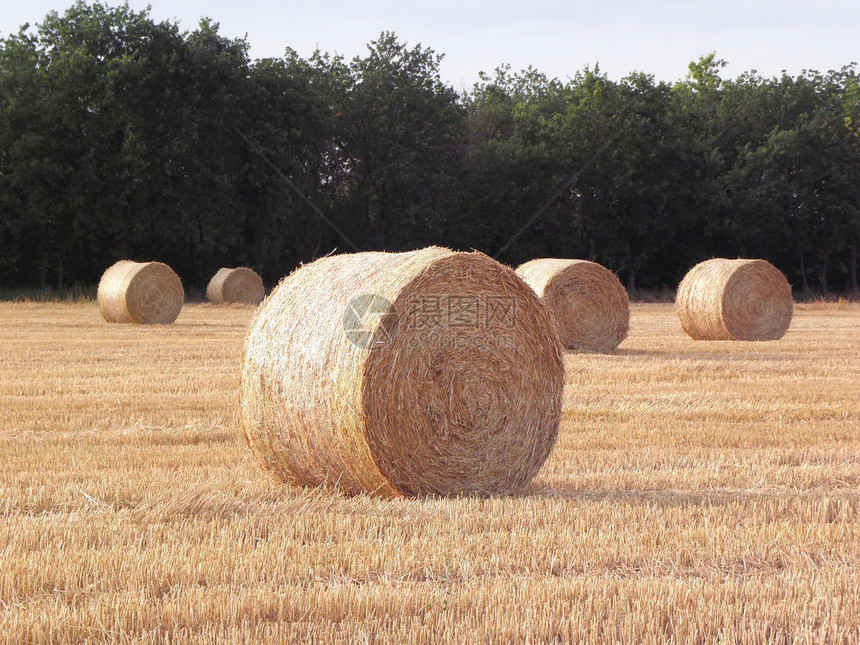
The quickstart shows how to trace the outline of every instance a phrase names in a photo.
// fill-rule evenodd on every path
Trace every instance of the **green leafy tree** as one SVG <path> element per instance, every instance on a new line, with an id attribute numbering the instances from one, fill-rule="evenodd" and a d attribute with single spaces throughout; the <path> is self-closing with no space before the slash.
<path id="1" fill-rule="evenodd" d="M 337 197 L 334 186 L 336 178 L 329 175 L 328 152 L 332 130 L 332 102 L 329 85 L 316 68 L 289 49 L 284 58 L 272 58 L 255 61 L 250 70 L 250 94 L 247 99 L 239 135 L 245 148 L 240 154 L 239 199 L 245 214 L 240 253 L 246 263 L 255 266 L 273 282 L 301 261 L 312 260 L 342 243 L 319 215 L 318 211 L 327 216 Z"/>
<path id="2" fill-rule="evenodd" d="M 503 65 L 461 97 L 439 77 L 440 55 L 427 47 L 409 47 L 389 32 L 370 44 L 366 56 L 347 59 L 318 52 L 305 61 L 289 48 L 282 57 L 250 61 L 248 41 L 221 36 L 218 24 L 204 18 L 191 32 L 128 7 L 81 2 L 0 40 L 0 279 L 3 285 L 54 286 L 95 282 L 106 266 L 119 258 L 164 260 L 176 268 L 189 286 L 202 286 L 216 268 L 228 264 L 251 265 L 273 283 L 297 264 L 337 249 L 406 249 L 433 243 L 482 249 L 513 265 L 537 256 L 583 257 L 617 270 L 630 288 L 672 286 L 693 263 L 714 255 L 768 257 L 805 289 L 857 289 L 860 234 L 860 87 L 853 64 L 836 71 L 766 79 L 751 71 L 731 80 L 720 77 L 726 62 L 711 53 L 690 64 L 686 80 L 670 85 L 638 72 L 613 82 L 595 66 L 562 83 L 531 67 L 516 73 Z"/>
<path id="3" fill-rule="evenodd" d="M 329 174 L 338 179 L 337 219 L 353 237 L 375 247 L 395 250 L 426 244 L 438 239 L 437 231 L 446 229 L 456 203 L 459 150 L 463 120 L 463 110 L 453 89 L 442 82 L 439 73 L 440 56 L 431 49 L 418 46 L 409 48 L 392 33 L 385 33 L 369 45 L 367 56 L 346 63 L 342 58 L 318 55 L 312 61 L 327 80 L 331 93 L 334 125 L 328 155 Z"/>
<path id="4" fill-rule="evenodd" d="M 564 107 L 563 85 L 530 68 L 512 75 L 509 66 L 501 66 L 492 76 L 484 75 L 468 98 L 466 130 L 464 217 L 460 220 L 461 246 L 483 248 L 514 265 L 526 257 L 561 253 L 561 241 L 572 238 L 573 218 L 569 211 L 571 192 L 567 189 L 552 199 L 569 180 L 573 171 L 573 159 L 559 134 Z"/>
<path id="5" fill-rule="evenodd" d="M 756 254 L 778 258 L 797 276 L 804 291 L 810 291 L 809 277 L 815 275 L 820 291 L 828 292 L 835 259 L 850 257 L 850 246 L 856 238 L 851 224 L 857 213 L 856 162 L 857 156 L 856 139 L 846 121 L 843 103 L 846 78 L 835 72 L 826 75 L 811 72 L 796 78 L 785 76 L 768 84 L 759 90 L 776 96 L 771 128 L 761 140 L 751 138 L 738 153 L 736 165 L 726 172 L 726 184 L 731 187 L 731 201 L 734 213 L 734 229 L 742 248 Z M 793 257 L 786 254 L 783 249 L 793 249 Z"/>

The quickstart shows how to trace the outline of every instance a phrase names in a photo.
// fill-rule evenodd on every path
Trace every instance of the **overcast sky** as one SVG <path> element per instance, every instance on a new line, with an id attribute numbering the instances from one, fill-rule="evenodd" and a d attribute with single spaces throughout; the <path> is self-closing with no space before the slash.
<path id="1" fill-rule="evenodd" d="M 377 38 L 381 31 L 393 31 L 410 46 L 420 44 L 444 55 L 442 77 L 457 89 L 471 88 L 480 71 L 491 72 L 504 62 L 519 70 L 531 65 L 547 75 L 565 80 L 587 66 L 600 65 L 600 69 L 616 80 L 635 70 L 652 74 L 659 80 L 677 81 L 686 75 L 689 62 L 713 51 L 730 63 L 722 74 L 725 79 L 753 69 L 767 77 L 779 75 L 783 69 L 795 76 L 805 69 L 827 71 L 860 60 L 860 2 L 844 0 L 797 1 L 789 0 L 700 2 L 679 0 L 561 2 L 549 0 L 489 1 L 441 0 L 412 3 L 383 0 L 359 1 L 332 0 L 318 1 L 268 0 L 240 2 L 233 0 L 131 0 L 128 4 L 139 10 L 150 4 L 152 18 L 176 20 L 184 30 L 192 30 L 203 15 L 220 23 L 222 36 L 249 38 L 252 58 L 280 56 L 288 45 L 306 58 L 317 48 L 351 57 L 365 54 L 367 43 Z M 37 23 L 52 9 L 61 12 L 73 3 L 44 0 L 17 1 L 0 0 L 0 32 L 4 37 L 24 23 Z"/>

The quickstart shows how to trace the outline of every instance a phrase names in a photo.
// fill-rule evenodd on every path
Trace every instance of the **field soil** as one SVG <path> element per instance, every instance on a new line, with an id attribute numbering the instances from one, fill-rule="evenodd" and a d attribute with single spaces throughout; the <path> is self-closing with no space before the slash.
<path id="1" fill-rule="evenodd" d="M 238 395 L 243 339 L 254 309 L 240 306 L 188 305 L 170 326 L 108 325 L 93 303 L 0 303 L 0 643 L 547 643 L 860 643 L 860 304 L 801 304 L 784 339 L 762 343 L 696 342 L 684 335 L 670 304 L 633 304 L 630 336 L 611 354 L 568 353 L 563 422 L 555 450 L 528 490 L 510 497 L 386 500 L 283 485 L 262 470 L 245 447 L 238 425 Z"/>

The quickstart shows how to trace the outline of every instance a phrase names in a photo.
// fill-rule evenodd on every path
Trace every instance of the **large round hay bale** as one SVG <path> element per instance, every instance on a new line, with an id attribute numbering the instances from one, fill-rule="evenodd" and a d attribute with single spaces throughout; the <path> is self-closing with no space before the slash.
<path id="1" fill-rule="evenodd" d="M 527 262 L 516 269 L 517 274 L 540 296 L 553 314 L 563 344 L 569 349 L 602 352 L 612 351 L 626 338 L 629 328 L 629 298 L 627 292 L 614 273 L 599 264 L 585 260 L 544 258 Z"/>
<path id="2" fill-rule="evenodd" d="M 113 265 L 105 271 L 98 286 L 97 297 L 99 308 L 106 321 L 114 323 L 165 324 L 172 323 L 178 317 L 184 301 L 184 290 L 180 279 L 170 267 L 160 262 L 138 262 L 123 260 Z"/>
<path id="3" fill-rule="evenodd" d="M 208 300 L 214 303 L 236 303 L 257 305 L 265 298 L 265 289 L 262 279 L 254 270 L 244 267 L 236 268 L 221 268 L 212 278 L 208 284 L 206 292 Z"/>
<path id="4" fill-rule="evenodd" d="M 685 332 L 695 340 L 734 340 L 757 341 L 780 339 L 789 327 L 793 312 L 791 287 L 783 274 L 767 261 L 756 259 L 730 259 L 716 258 L 697 264 L 684 277 L 678 288 L 675 304 L 678 317 Z"/>
<path id="5" fill-rule="evenodd" d="M 484 255 L 434 247 L 406 253 L 360 253 L 325 257 L 300 268 L 284 279 L 255 314 L 246 340 L 241 389 L 241 413 L 244 438 L 260 462 L 285 480 L 305 486 L 331 485 L 349 493 L 367 492 L 380 495 L 461 494 L 497 494 L 519 490 L 529 482 L 548 456 L 557 436 L 564 376 L 561 349 L 548 310 L 513 271 Z"/>

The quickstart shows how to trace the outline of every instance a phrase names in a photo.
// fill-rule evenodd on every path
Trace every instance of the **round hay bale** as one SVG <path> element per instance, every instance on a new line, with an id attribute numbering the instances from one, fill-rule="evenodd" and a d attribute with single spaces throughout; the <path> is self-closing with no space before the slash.
<path id="1" fill-rule="evenodd" d="M 105 320 L 112 323 L 167 324 L 174 322 L 181 310 L 184 300 L 184 290 L 180 279 L 170 267 L 160 262 L 147 262 L 141 263 L 122 259 L 105 271 L 98 286 L 97 297 L 99 308 Z"/>
<path id="2" fill-rule="evenodd" d="M 685 332 L 695 340 L 735 340 L 754 341 L 775 340 L 781 338 L 789 327 L 793 312 L 791 287 L 783 274 L 767 261 L 756 259 L 730 259 L 716 258 L 697 264 L 684 277 L 678 288 L 675 304 L 678 317 Z"/>
<path id="3" fill-rule="evenodd" d="M 214 303 L 237 303 L 257 305 L 265 298 L 265 289 L 261 277 L 252 269 L 244 267 L 236 268 L 221 268 L 212 278 L 208 284 L 206 292 L 207 298 Z"/>
<path id="4" fill-rule="evenodd" d="M 568 349 L 602 352 L 608 352 L 614 349 L 626 338 L 629 328 L 629 300 L 627 292 L 614 273 L 599 264 L 585 260 L 544 258 L 527 262 L 516 269 L 517 274 L 525 280 L 543 300 L 553 314 L 563 344 Z"/>
<path id="5" fill-rule="evenodd" d="M 384 496 L 434 494 L 501 494 L 524 488 L 542 465 L 557 439 L 564 375 L 561 348 L 547 309 L 514 272 L 481 253 L 463 253 L 434 247 L 406 253 L 359 253 L 326 257 L 299 268 L 283 280 L 256 313 L 246 339 L 241 388 L 241 418 L 245 439 L 259 461 L 286 481 L 305 486 L 331 485 L 351 494 L 366 492 Z"/>

